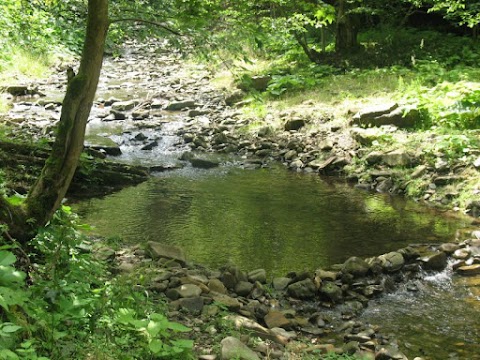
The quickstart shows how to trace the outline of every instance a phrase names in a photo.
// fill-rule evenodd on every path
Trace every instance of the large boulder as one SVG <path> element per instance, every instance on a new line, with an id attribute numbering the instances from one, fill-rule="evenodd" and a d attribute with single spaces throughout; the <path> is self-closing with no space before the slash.
<path id="1" fill-rule="evenodd" d="M 186 258 L 183 249 L 176 246 L 166 244 L 158 242 L 148 241 L 146 248 L 147 252 L 151 258 L 155 260 L 162 259 L 172 260 L 184 265 L 186 264 Z"/>
<path id="2" fill-rule="evenodd" d="M 299 130 L 301 128 L 306 125 L 306 121 L 304 119 L 300 118 L 293 118 L 286 121 L 284 127 L 285 131 L 295 130 Z"/>
<path id="3" fill-rule="evenodd" d="M 334 303 L 339 303 L 341 302 L 343 298 L 342 289 L 334 283 L 330 281 L 327 281 L 323 283 L 319 291 L 319 293 L 329 300 L 330 301 Z"/>
<path id="4" fill-rule="evenodd" d="M 394 272 L 399 270 L 404 266 L 405 262 L 404 258 L 402 254 L 398 252 L 389 252 L 391 253 L 384 254 L 379 256 L 378 259 L 381 265 L 383 270 L 386 272 Z"/>
<path id="5" fill-rule="evenodd" d="M 440 252 L 434 252 L 426 254 L 420 258 L 420 260 L 423 264 L 424 269 L 429 270 L 433 270 L 437 271 L 445 269 L 447 265 L 447 256 L 444 252 L 438 251 Z"/>
<path id="6" fill-rule="evenodd" d="M 310 299 L 314 297 L 316 293 L 316 289 L 315 285 L 311 279 L 304 279 L 304 280 L 293 283 L 288 286 L 287 290 L 289 295 L 294 298 L 301 299 Z"/>
<path id="7" fill-rule="evenodd" d="M 420 112 L 416 109 L 412 107 L 400 106 L 397 103 L 389 102 L 388 103 L 366 107 L 354 115 L 352 123 L 363 126 L 372 126 L 393 125 L 400 128 L 404 128 L 413 127 L 420 119 Z"/>
<path id="8" fill-rule="evenodd" d="M 345 261 L 345 262 L 342 267 L 342 271 L 345 273 L 353 275 L 355 277 L 362 277 L 366 275 L 370 267 L 366 261 L 358 257 L 352 257 Z"/>

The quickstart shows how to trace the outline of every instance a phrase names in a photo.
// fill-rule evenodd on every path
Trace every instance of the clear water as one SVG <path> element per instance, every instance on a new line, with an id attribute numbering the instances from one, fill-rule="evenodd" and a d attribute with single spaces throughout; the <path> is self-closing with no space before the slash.
<path id="1" fill-rule="evenodd" d="M 281 168 L 246 170 L 233 167 L 224 167 L 213 170 L 201 171 L 188 168 L 156 177 L 140 185 L 100 199 L 88 200 L 77 205 L 77 210 L 86 222 L 95 226 L 95 231 L 104 236 L 119 236 L 131 243 L 141 244 L 150 241 L 159 241 L 184 247 L 190 260 L 216 268 L 231 261 L 244 269 L 265 268 L 271 276 L 285 274 L 290 271 L 312 270 L 345 261 L 350 256 L 374 256 L 406 246 L 411 243 L 439 242 L 451 240 L 462 225 L 457 219 L 451 219 L 429 211 L 415 203 L 388 196 L 363 192 L 338 181 L 329 181 L 318 176 L 293 173 Z"/>
<path id="2" fill-rule="evenodd" d="M 421 356 L 425 359 L 434 360 L 446 359 L 471 360 L 480 359 L 480 277 L 463 277 L 453 276 L 447 272 L 427 276 L 420 284 L 418 292 L 410 292 L 404 289 L 371 302 L 361 318 L 365 321 L 382 326 L 382 333 L 391 333 L 399 342 L 400 347 L 411 359 L 415 356 Z"/>
<path id="3" fill-rule="evenodd" d="M 399 249 L 412 243 L 444 242 L 453 240 L 466 223 L 402 199 L 386 195 L 372 194 L 357 190 L 344 183 L 311 175 L 293 173 L 277 167 L 252 171 L 231 167 L 202 171 L 188 167 L 181 170 L 163 174 L 135 187 L 128 188 L 104 198 L 85 201 L 76 205 L 76 209 L 86 222 L 95 226 L 95 232 L 105 236 L 119 236 L 133 244 L 141 244 L 151 240 L 179 245 L 185 249 L 190 260 L 215 268 L 231 262 L 246 270 L 265 268 L 270 276 L 283 275 L 290 271 L 312 270 L 345 261 L 350 256 L 368 257 Z M 364 321 L 383 326 L 382 334 L 392 333 L 399 342 L 400 348 L 410 356 L 422 356 L 426 359 L 479 359 L 480 309 L 480 278 L 459 279 L 446 272 L 425 278 L 419 292 L 413 293 L 402 290 L 371 303 L 363 316 Z"/>

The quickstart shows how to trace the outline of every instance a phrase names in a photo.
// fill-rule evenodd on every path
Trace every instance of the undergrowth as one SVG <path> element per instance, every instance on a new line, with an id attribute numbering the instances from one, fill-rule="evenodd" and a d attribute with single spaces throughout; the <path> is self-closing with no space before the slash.
<path id="1" fill-rule="evenodd" d="M 191 331 L 187 327 L 167 319 L 164 314 L 165 306 L 161 301 L 150 298 L 143 287 L 142 279 L 134 276 L 112 276 L 104 262 L 96 259 L 91 250 L 92 245 L 80 234 L 76 216 L 65 206 L 55 214 L 50 224 L 37 235 L 30 245 L 32 252 L 29 256 L 31 263 L 27 260 L 29 286 L 24 285 L 28 274 L 16 268 L 18 249 L 12 244 L 2 246 L 0 252 L 0 359 L 190 359 L 193 341 L 182 338 L 181 333 Z"/>

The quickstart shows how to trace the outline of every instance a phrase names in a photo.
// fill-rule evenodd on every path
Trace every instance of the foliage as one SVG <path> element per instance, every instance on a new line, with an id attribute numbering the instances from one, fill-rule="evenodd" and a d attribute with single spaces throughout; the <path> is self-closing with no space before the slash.
<path id="1" fill-rule="evenodd" d="M 157 310 L 163 310 L 141 291 L 134 291 L 133 286 L 139 287 L 138 279 L 113 278 L 103 262 L 97 260 L 91 252 L 91 246 L 80 233 L 76 217 L 69 208 L 65 206 L 55 214 L 51 223 L 37 235 L 31 244 L 35 252 L 31 257 L 37 261 L 29 275 L 32 283 L 27 289 L 24 284 L 26 274 L 14 268 L 16 257 L 9 251 L 0 251 L 0 305 L 3 309 L 0 327 L 0 358 L 13 359 L 48 359 L 81 358 L 116 359 L 156 358 L 181 359 L 188 358 L 193 345 L 192 341 L 179 338 L 175 334 L 191 330 L 182 325 L 171 321 Z"/>

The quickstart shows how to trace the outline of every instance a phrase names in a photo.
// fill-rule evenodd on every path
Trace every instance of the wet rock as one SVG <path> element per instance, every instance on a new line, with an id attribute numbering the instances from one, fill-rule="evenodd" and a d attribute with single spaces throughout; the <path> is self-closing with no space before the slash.
<path id="1" fill-rule="evenodd" d="M 243 316 L 235 315 L 227 315 L 224 319 L 233 323 L 236 329 L 241 329 L 246 330 L 253 336 L 257 336 L 265 340 L 270 340 L 276 343 L 281 344 L 286 344 L 290 338 L 284 335 L 285 330 L 277 330 L 280 328 L 274 328 L 270 330 L 254 321 Z"/>
<path id="2" fill-rule="evenodd" d="M 310 299 L 314 297 L 316 292 L 316 288 L 312 280 L 310 279 L 305 279 L 301 281 L 299 281 L 289 285 L 287 289 L 289 295 L 294 298 L 301 299 Z"/>
<path id="3" fill-rule="evenodd" d="M 345 262 L 342 267 L 342 272 L 353 275 L 355 277 L 362 277 L 366 275 L 369 269 L 369 267 L 368 263 L 364 260 L 358 257 L 352 257 L 345 261 Z"/>
<path id="4" fill-rule="evenodd" d="M 128 100 L 130 101 L 121 101 L 115 102 L 111 104 L 111 110 L 117 112 L 122 112 L 127 111 L 132 109 L 136 106 L 137 102 L 132 100 Z"/>
<path id="5" fill-rule="evenodd" d="M 298 130 L 306 125 L 306 121 L 304 119 L 298 118 L 293 118 L 295 119 L 290 119 L 285 122 L 284 129 L 286 131 L 294 130 Z"/>
<path id="6" fill-rule="evenodd" d="M 146 151 L 152 150 L 154 148 L 158 146 L 158 142 L 156 140 L 154 141 L 153 141 L 149 143 L 142 147 L 141 146 L 141 150 Z"/>
<path id="7" fill-rule="evenodd" d="M 124 112 L 119 111 L 115 110 L 112 109 L 110 113 L 111 115 L 112 116 L 104 119 L 106 120 L 126 120 L 127 116 Z"/>
<path id="8" fill-rule="evenodd" d="M 399 270 L 404 266 L 405 262 L 404 258 L 402 254 L 398 252 L 391 252 L 386 254 L 385 254 L 378 257 L 379 260 L 383 270 L 386 272 L 395 272 Z"/>
<path id="9" fill-rule="evenodd" d="M 458 274 L 465 276 L 473 276 L 480 275 L 480 264 L 471 264 L 473 265 L 469 265 L 461 266 L 456 270 Z"/>
<path id="10" fill-rule="evenodd" d="M 444 252 L 448 255 L 450 255 L 452 254 L 460 248 L 461 247 L 457 244 L 453 243 L 444 243 L 439 246 L 439 250 Z"/>
<path id="11" fill-rule="evenodd" d="M 338 273 L 331 271 L 326 271 L 321 269 L 317 269 L 315 272 L 315 279 L 323 281 L 325 280 L 330 281 L 335 281 L 337 278 Z"/>
<path id="12" fill-rule="evenodd" d="M 171 102 L 167 105 L 165 109 L 171 111 L 178 111 L 186 108 L 190 109 L 195 107 L 195 101 L 191 100 L 183 100 L 185 101 L 181 101 Z"/>
<path id="13" fill-rule="evenodd" d="M 276 328 L 282 328 L 287 329 L 291 326 L 291 322 L 285 316 L 282 312 L 273 310 L 267 314 L 264 318 L 265 323 L 269 329 Z"/>
<path id="14" fill-rule="evenodd" d="M 147 252 L 151 258 L 155 260 L 162 259 L 173 260 L 178 262 L 181 264 L 185 265 L 186 261 L 185 255 L 182 249 L 175 246 L 157 242 L 149 241 L 146 247 Z"/>
<path id="15" fill-rule="evenodd" d="M 225 338 L 221 342 L 221 359 L 224 360 L 236 359 L 237 360 L 260 360 L 259 355 L 244 344 L 238 339 L 230 336 Z"/>
<path id="16" fill-rule="evenodd" d="M 189 161 L 193 167 L 197 168 L 208 169 L 212 168 L 217 167 L 220 165 L 220 161 L 213 159 L 208 159 L 202 158 L 194 157 L 189 159 Z"/>
<path id="17" fill-rule="evenodd" d="M 453 255 L 453 258 L 460 260 L 464 260 L 468 258 L 470 255 L 471 254 L 469 250 L 464 248 L 454 251 Z"/>
<path id="18" fill-rule="evenodd" d="M 329 281 L 325 281 L 327 282 L 323 282 L 318 292 L 330 301 L 334 303 L 340 303 L 343 299 L 342 293 L 342 289 L 334 283 Z"/>
<path id="19" fill-rule="evenodd" d="M 433 253 L 427 254 L 421 257 L 420 260 L 423 264 L 423 268 L 427 270 L 443 270 L 447 265 L 447 255 L 443 252 L 435 252 Z"/>

